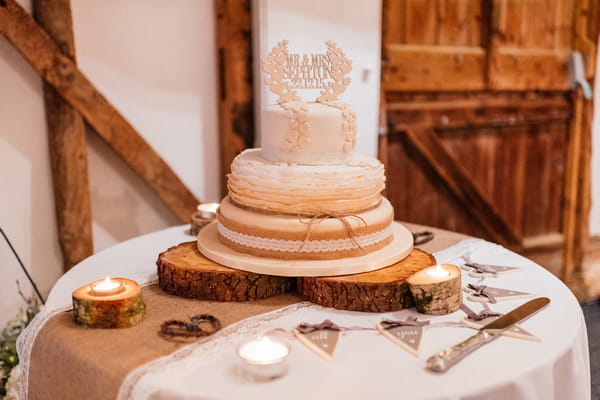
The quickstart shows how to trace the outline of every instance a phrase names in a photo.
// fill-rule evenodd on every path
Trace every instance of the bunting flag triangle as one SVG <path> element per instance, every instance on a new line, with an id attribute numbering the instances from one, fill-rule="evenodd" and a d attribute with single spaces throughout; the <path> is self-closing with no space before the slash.
<path id="1" fill-rule="evenodd" d="M 468 300 L 473 301 L 494 303 L 498 301 L 504 301 L 526 299 L 534 296 L 531 293 L 508 289 L 499 288 L 487 286 L 481 286 L 471 285 L 464 288 L 465 292 L 469 293 Z M 479 290 L 473 289 L 478 288 Z"/>
<path id="2" fill-rule="evenodd" d="M 496 277 L 500 275 L 516 271 L 520 269 L 519 267 L 502 266 L 496 265 L 476 263 L 467 263 L 460 267 L 464 270 L 469 272 L 469 276 L 478 278 L 483 277 Z"/>
<path id="3" fill-rule="evenodd" d="M 540 338 L 532 334 L 518 325 L 515 325 L 510 328 L 503 331 L 502 335 L 516 338 L 525 340 L 536 341 L 541 341 Z M 501 316 L 491 316 L 478 321 L 471 320 L 467 317 L 462 320 L 463 324 L 467 326 L 475 329 L 479 329 L 484 326 L 491 322 L 500 317 Z"/>
<path id="4" fill-rule="evenodd" d="M 308 348 L 327 361 L 332 361 L 335 349 L 341 332 L 338 330 L 324 329 L 320 329 L 307 333 L 302 333 L 296 327 L 293 332 L 297 339 Z"/>
<path id="5" fill-rule="evenodd" d="M 397 326 L 386 328 L 380 321 L 377 325 L 378 331 L 385 337 L 412 355 L 418 358 L 424 327 L 422 326 Z"/>

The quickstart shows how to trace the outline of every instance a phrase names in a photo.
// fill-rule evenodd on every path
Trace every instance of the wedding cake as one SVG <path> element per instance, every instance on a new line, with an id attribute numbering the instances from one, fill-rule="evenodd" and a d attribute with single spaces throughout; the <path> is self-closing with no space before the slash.
<path id="1" fill-rule="evenodd" d="M 267 85 L 279 98 L 278 103 L 265 108 L 262 114 L 261 148 L 245 150 L 234 159 L 228 179 L 228 196 L 221 202 L 218 213 L 217 237 L 230 249 L 255 256 L 291 260 L 327 260 L 366 255 L 387 246 L 393 239 L 393 208 L 387 199 L 380 194 L 385 185 L 384 167 L 377 159 L 355 153 L 356 115 L 351 106 L 337 99 L 337 95 L 344 91 L 350 80 L 346 75 L 351 70 L 351 63 L 334 43 L 327 42 L 328 50 L 326 54 L 299 55 L 287 54 L 287 41 L 281 41 L 269 54 L 263 62 Z M 299 88 L 322 88 L 321 93 L 316 102 L 302 102 L 294 89 Z"/>

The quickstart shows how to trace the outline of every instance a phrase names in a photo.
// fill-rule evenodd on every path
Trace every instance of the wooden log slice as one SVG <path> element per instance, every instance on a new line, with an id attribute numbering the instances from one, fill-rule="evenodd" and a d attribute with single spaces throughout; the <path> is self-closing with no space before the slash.
<path id="1" fill-rule="evenodd" d="M 319 305 L 345 310 L 371 312 L 388 312 L 414 306 L 414 302 L 406 281 L 409 276 L 435 263 L 435 258 L 430 254 L 418 249 L 413 249 L 409 256 L 395 264 L 372 272 L 332 277 L 307 277 L 297 278 L 297 290 L 302 298 Z"/>
<path id="2" fill-rule="evenodd" d="M 245 301 L 265 298 L 280 294 L 290 290 L 294 282 L 293 278 L 271 276 L 242 271 L 220 265 L 204 257 L 198 250 L 195 241 L 191 242 L 185 242 L 171 248 L 160 254 L 157 261 L 159 284 L 160 288 L 168 293 L 184 297 L 208 300 L 225 301 Z"/>
<path id="3" fill-rule="evenodd" d="M 86 285 L 76 290 L 72 294 L 73 308 L 73 316 L 76 324 L 86 326 L 92 328 L 101 328 L 105 329 L 114 328 L 127 328 L 135 326 L 141 323 L 145 318 L 146 307 L 142 297 L 140 286 L 134 281 L 123 278 L 113 278 L 113 280 L 121 282 L 123 290 L 116 294 L 103 297 L 96 297 L 90 289 L 90 285 Z"/>
<path id="4" fill-rule="evenodd" d="M 415 302 L 416 310 L 420 313 L 435 315 L 443 315 L 451 313 L 458 310 L 462 302 L 462 294 L 461 273 L 459 268 L 454 265 L 447 264 L 443 264 L 439 267 L 448 272 L 448 276 L 443 278 L 434 278 L 430 276 L 424 271 L 420 271 L 409 277 L 407 281 Z"/>

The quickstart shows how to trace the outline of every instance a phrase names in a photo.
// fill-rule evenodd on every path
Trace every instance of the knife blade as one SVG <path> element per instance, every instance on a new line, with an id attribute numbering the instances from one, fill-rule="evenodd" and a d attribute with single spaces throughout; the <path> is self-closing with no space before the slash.
<path id="1" fill-rule="evenodd" d="M 541 297 L 529 301 L 497 319 L 484 326 L 474 335 L 462 342 L 438 353 L 429 358 L 426 363 L 426 368 L 435 372 L 444 372 L 466 356 L 484 344 L 490 342 L 500 336 L 503 331 L 509 328 L 518 322 L 532 315 L 550 303 L 550 299 L 546 297 Z"/>

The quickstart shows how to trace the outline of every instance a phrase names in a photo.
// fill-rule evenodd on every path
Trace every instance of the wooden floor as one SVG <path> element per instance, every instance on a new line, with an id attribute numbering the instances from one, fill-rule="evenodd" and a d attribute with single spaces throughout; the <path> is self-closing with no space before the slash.
<path id="1" fill-rule="evenodd" d="M 600 296 L 600 236 L 591 238 L 585 252 L 583 265 L 580 273 L 575 276 L 572 283 L 569 286 L 580 302 L 585 302 L 593 300 Z M 524 255 L 539 264 L 543 266 L 555 275 L 559 276 L 562 263 L 562 250 L 544 250 L 542 251 L 532 251 L 525 254 Z"/>

